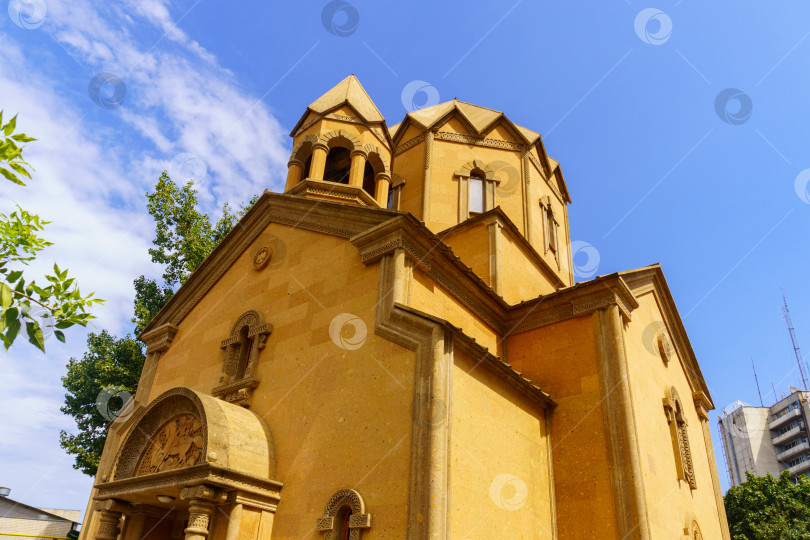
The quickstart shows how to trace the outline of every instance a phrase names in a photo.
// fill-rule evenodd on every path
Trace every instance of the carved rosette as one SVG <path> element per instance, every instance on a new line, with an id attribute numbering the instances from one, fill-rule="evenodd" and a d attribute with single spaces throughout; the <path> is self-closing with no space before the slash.
<path id="1" fill-rule="evenodd" d="M 268 265 L 272 258 L 273 254 L 273 250 L 272 246 L 268 245 L 263 245 L 255 254 L 252 260 L 252 265 L 255 271 L 259 271 L 263 269 Z"/>

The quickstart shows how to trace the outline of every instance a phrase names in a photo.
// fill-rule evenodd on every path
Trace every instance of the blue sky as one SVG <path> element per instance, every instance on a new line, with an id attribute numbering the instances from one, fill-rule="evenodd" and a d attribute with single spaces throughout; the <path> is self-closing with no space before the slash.
<path id="1" fill-rule="evenodd" d="M 799 381 L 786 328 L 779 310 L 783 291 L 787 295 L 800 342 L 810 353 L 809 218 L 810 138 L 810 5 L 800 1 L 663 1 L 652 5 L 632 0 L 584 3 L 492 2 L 263 2 L 247 0 L 233 6 L 207 0 L 94 2 L 87 0 L 3 0 L 0 12 L 0 108 L 19 115 L 19 128 L 40 139 L 26 151 L 37 173 L 27 189 L 2 185 L 0 212 L 17 203 L 52 220 L 47 236 L 56 243 L 44 256 L 71 268 L 85 288 L 108 300 L 95 325 L 121 334 L 129 331 L 133 279 L 141 274 L 160 275 L 146 253 L 153 235 L 143 196 L 165 168 L 179 177 L 203 172 L 202 203 L 212 213 L 226 200 L 236 205 L 262 190 L 282 188 L 290 146 L 288 134 L 308 104 L 350 73 L 356 74 L 391 125 L 399 122 L 410 107 L 456 98 L 504 111 L 513 121 L 542 133 L 549 155 L 560 161 L 573 199 L 569 212 L 573 240 L 594 246 L 574 259 L 581 268 L 597 262 L 599 275 L 661 262 L 718 409 L 738 399 L 758 404 L 749 358 L 756 361 L 765 402 Z M 67 346 L 50 339 L 46 357 L 21 342 L 0 363 L 0 389 L 5 399 L 0 421 L 0 484 L 12 487 L 12 497 L 36 506 L 84 508 L 92 480 L 76 471 L 58 445 L 58 430 L 74 427 L 58 410 L 64 393 L 59 382 L 68 358 L 84 351 L 84 332 L 70 331 Z M 721 479 L 728 484 L 715 432 Z M 90 96 L 94 78 L 102 90 Z"/>

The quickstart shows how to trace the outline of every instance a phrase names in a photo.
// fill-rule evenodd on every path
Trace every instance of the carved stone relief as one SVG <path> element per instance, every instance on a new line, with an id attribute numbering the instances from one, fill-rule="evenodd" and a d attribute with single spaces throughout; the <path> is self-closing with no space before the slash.
<path id="1" fill-rule="evenodd" d="M 203 428 L 199 417 L 190 413 L 184 413 L 169 420 L 158 432 L 142 456 L 135 472 L 135 476 L 150 474 L 196 465 L 202 461 L 205 442 L 203 438 Z"/>

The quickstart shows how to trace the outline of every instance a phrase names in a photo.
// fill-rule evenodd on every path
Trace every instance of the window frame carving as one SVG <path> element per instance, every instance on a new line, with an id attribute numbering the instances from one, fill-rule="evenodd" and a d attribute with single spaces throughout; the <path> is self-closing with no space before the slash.
<path id="1" fill-rule="evenodd" d="M 560 265 L 559 248 L 559 224 L 551 206 L 551 200 L 549 196 L 545 196 L 540 199 L 541 220 L 542 224 L 544 237 L 543 247 L 544 245 L 544 253 L 551 251 L 554 258 L 558 263 L 558 270 Z"/>
<path id="2" fill-rule="evenodd" d="M 331 496 L 325 508 L 323 516 L 316 521 L 316 530 L 326 533 L 323 540 L 340 540 L 337 536 L 340 532 L 335 530 L 337 523 L 337 516 L 346 507 L 351 509 L 348 526 L 350 531 L 349 540 L 360 540 L 362 531 L 371 527 L 372 521 L 372 515 L 366 512 L 365 503 L 361 495 L 355 489 L 341 489 Z"/>
<path id="3" fill-rule="evenodd" d="M 501 181 L 495 177 L 495 168 L 491 165 L 477 159 L 466 163 L 458 170 L 453 173 L 458 178 L 459 184 L 458 204 L 459 212 L 458 217 L 460 223 L 470 218 L 495 208 L 497 204 L 496 199 L 496 190 L 497 186 Z M 470 178 L 476 173 L 483 183 L 483 208 L 482 212 L 472 212 L 470 209 Z"/>
<path id="4" fill-rule="evenodd" d="M 663 401 L 664 409 L 669 426 L 678 477 L 679 480 L 683 480 L 693 489 L 697 488 L 687 428 L 688 423 L 685 417 L 685 410 L 675 387 L 671 387 Z"/>
<path id="5" fill-rule="evenodd" d="M 266 342 L 273 329 L 272 324 L 265 322 L 261 314 L 254 310 L 249 310 L 240 316 L 232 327 L 229 337 L 222 341 L 220 347 L 223 351 L 222 368 L 219 385 L 212 390 L 212 395 L 231 403 L 249 407 L 254 389 L 258 386 L 259 382 L 255 375 L 259 354 L 265 348 Z M 247 354 L 244 365 L 244 371 L 239 373 L 242 354 Z M 242 351 L 244 347 L 249 347 L 247 352 Z M 242 333 L 246 327 L 248 332 Z"/>

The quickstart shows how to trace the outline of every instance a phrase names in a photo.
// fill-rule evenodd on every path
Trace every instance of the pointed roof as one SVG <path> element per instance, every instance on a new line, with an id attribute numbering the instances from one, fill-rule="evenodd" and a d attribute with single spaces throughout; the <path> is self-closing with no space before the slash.
<path id="1" fill-rule="evenodd" d="M 353 74 L 347 77 L 309 105 L 308 109 L 319 114 L 324 114 L 345 104 L 349 105 L 361 115 L 366 122 L 383 122 L 384 118 L 357 78 Z"/>
<path id="2" fill-rule="evenodd" d="M 511 122 L 502 112 L 454 99 L 449 101 L 408 113 L 406 118 L 426 130 L 432 127 L 454 109 L 469 123 L 478 134 L 486 132 L 497 122 L 502 119 L 508 123 L 528 144 L 533 144 L 540 138 L 540 134 Z"/>

